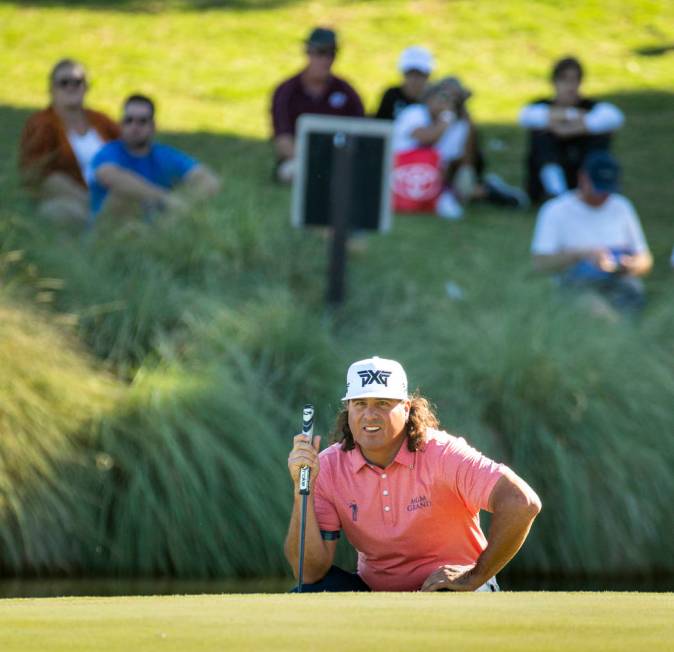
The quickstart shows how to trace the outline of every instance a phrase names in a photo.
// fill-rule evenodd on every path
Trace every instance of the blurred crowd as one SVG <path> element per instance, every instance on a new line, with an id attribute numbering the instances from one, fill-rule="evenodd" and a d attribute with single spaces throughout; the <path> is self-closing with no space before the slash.
<path id="1" fill-rule="evenodd" d="M 518 122 L 526 135 L 525 189 L 511 185 L 489 167 L 479 129 L 470 112 L 471 89 L 458 76 L 433 77 L 436 66 L 433 54 L 423 46 L 413 46 L 403 50 L 398 59 L 399 83 L 385 90 L 371 119 L 391 121 L 394 158 L 392 188 L 394 209 L 400 213 L 434 213 L 444 220 L 461 220 L 471 202 L 487 202 L 509 209 L 524 209 L 533 204 L 539 207 L 531 248 L 535 269 L 553 275 L 559 286 L 591 297 L 600 309 L 634 312 L 644 305 L 644 291 L 640 278 L 651 270 L 652 258 L 634 205 L 620 193 L 621 167 L 611 151 L 612 136 L 624 125 L 624 114 L 613 103 L 591 99 L 582 93 L 583 66 L 575 57 L 564 57 L 551 66 L 549 96 L 532 101 L 521 109 Z M 65 58 L 54 65 L 48 77 L 49 105 L 29 117 L 21 135 L 19 163 L 22 180 L 35 200 L 38 214 L 48 221 L 92 227 L 100 220 L 140 219 L 150 221 L 163 214 L 181 214 L 218 193 L 222 183 L 212 169 L 189 154 L 155 140 L 155 106 L 152 98 L 136 93 L 123 100 L 118 122 L 86 106 L 88 79 L 82 63 Z M 303 43 L 305 62 L 300 71 L 274 88 L 270 110 L 275 157 L 274 178 L 278 183 L 291 183 L 296 173 L 295 142 L 298 117 L 306 113 L 359 118 L 367 117 L 363 102 L 352 84 L 331 72 L 339 50 L 338 36 L 333 29 L 313 28 Z"/>

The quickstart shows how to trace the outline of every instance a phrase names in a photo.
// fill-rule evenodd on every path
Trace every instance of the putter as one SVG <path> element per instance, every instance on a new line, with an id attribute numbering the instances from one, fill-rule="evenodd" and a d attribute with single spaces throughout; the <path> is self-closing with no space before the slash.
<path id="1" fill-rule="evenodd" d="M 310 467 L 305 465 L 301 467 L 300 472 L 299 493 L 302 497 L 301 502 L 300 532 L 299 547 L 298 580 L 297 592 L 302 592 L 303 578 L 304 549 L 305 543 L 306 516 L 308 497 L 310 493 Z M 302 434 L 308 435 L 310 439 L 310 443 L 313 443 L 314 406 L 310 404 L 306 404 L 303 409 L 302 426 Z"/>

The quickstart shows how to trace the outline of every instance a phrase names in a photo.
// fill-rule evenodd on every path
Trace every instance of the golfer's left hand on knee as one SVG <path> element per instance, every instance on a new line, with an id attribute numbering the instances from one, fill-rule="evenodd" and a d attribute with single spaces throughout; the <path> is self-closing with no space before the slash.
<path id="1" fill-rule="evenodd" d="M 436 591 L 440 590 L 459 591 L 474 591 L 481 585 L 474 576 L 472 567 L 444 565 L 432 573 L 424 582 L 420 590 L 423 591 Z"/>

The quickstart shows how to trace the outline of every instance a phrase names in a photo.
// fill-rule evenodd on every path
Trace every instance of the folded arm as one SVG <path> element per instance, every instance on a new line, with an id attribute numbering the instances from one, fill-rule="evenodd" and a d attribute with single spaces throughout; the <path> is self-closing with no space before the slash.
<path id="1" fill-rule="evenodd" d="M 95 174 L 97 181 L 107 188 L 111 192 L 132 199 L 151 202 L 161 202 L 167 198 L 169 191 L 150 182 L 134 172 L 124 169 L 117 165 L 108 163 L 102 165 L 96 169 Z"/>
<path id="2" fill-rule="evenodd" d="M 623 254 L 617 260 L 609 249 L 597 248 L 599 249 L 578 249 L 562 251 L 550 254 L 533 254 L 533 264 L 535 271 L 542 273 L 554 273 L 561 272 L 582 261 L 588 261 L 606 273 L 620 272 L 636 277 L 648 274 L 652 267 L 653 261 L 651 253 L 647 250 L 632 254 Z"/>
<path id="3" fill-rule="evenodd" d="M 432 573 L 422 587 L 422 591 L 450 590 L 455 591 L 474 591 L 499 572 L 515 555 L 525 541 L 534 520 L 542 507 L 540 499 L 531 487 L 509 469 L 497 482 L 489 497 L 489 510 L 493 513 L 488 535 L 487 546 L 478 559 L 475 566 L 468 570 L 459 567 L 445 566 Z"/>
<path id="4" fill-rule="evenodd" d="M 567 107 L 538 103 L 525 106 L 521 111 L 519 117 L 519 122 L 522 127 L 534 130 L 550 130 L 557 135 L 570 137 L 585 134 L 600 134 L 614 132 L 621 128 L 624 123 L 624 115 L 616 106 L 608 102 L 598 102 L 589 111 L 573 107 Z"/>

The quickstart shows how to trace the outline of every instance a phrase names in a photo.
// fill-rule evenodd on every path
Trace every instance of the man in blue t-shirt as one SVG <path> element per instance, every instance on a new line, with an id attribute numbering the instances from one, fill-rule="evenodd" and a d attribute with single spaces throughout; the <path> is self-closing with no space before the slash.
<path id="1" fill-rule="evenodd" d="M 101 214 L 150 218 L 161 212 L 185 213 L 194 202 L 213 196 L 220 188 L 220 180 L 205 166 L 181 151 L 169 146 L 153 142 L 155 133 L 155 108 L 152 99 L 142 95 L 132 95 L 124 101 L 121 125 L 121 138 L 107 143 L 94 157 L 91 168 L 90 191 L 92 216 L 94 220 Z"/>

